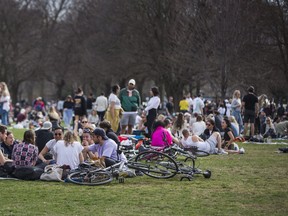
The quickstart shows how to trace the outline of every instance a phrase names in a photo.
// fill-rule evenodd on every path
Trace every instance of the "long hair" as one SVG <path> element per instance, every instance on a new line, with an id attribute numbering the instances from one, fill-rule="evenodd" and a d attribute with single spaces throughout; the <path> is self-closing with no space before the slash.
<path id="1" fill-rule="evenodd" d="M 181 129 L 184 123 L 183 113 L 179 113 L 177 116 L 177 118 L 175 122 L 175 124 L 174 124 L 177 129 Z"/>
<path id="2" fill-rule="evenodd" d="M 10 94 L 7 86 L 5 82 L 1 82 L 0 84 L 2 87 L 2 96 L 10 96 Z"/>
<path id="3" fill-rule="evenodd" d="M 74 141 L 78 140 L 77 139 L 73 132 L 69 131 L 67 131 L 64 136 L 64 140 L 65 146 L 68 146 L 70 144 L 72 145 Z"/>
<path id="4" fill-rule="evenodd" d="M 238 99 L 240 96 L 240 91 L 239 90 L 235 90 L 233 94 L 233 98 L 234 98 Z M 239 97 L 237 97 L 238 94 Z"/>
<path id="5" fill-rule="evenodd" d="M 263 94 L 258 97 L 258 101 L 259 107 L 260 109 L 266 107 L 267 103 L 268 105 L 267 99 L 268 101 L 268 98 L 266 94 Z"/>
<path id="6" fill-rule="evenodd" d="M 35 132 L 32 130 L 28 130 L 24 132 L 23 141 L 24 143 L 29 144 L 33 144 L 34 146 L 35 142 Z"/>

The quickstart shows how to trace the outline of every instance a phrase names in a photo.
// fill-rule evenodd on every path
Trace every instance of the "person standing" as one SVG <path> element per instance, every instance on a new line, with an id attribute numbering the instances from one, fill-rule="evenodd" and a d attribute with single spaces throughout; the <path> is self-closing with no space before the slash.
<path id="1" fill-rule="evenodd" d="M 188 111 L 192 113 L 193 111 L 193 98 L 192 98 L 190 93 L 188 93 L 186 97 L 187 102 L 188 100 L 189 106 L 189 110 Z"/>
<path id="2" fill-rule="evenodd" d="M 241 112 L 241 108 L 242 104 L 241 106 L 240 92 L 239 90 L 235 90 L 233 94 L 233 97 L 231 105 L 232 113 L 232 114 L 235 118 L 238 123 L 240 132 L 241 133 L 243 129 L 243 122 Z"/>
<path id="3" fill-rule="evenodd" d="M 5 82 L 1 82 L 0 85 L 0 93 L 1 97 L 0 97 L 1 115 L 1 123 L 4 125 L 8 125 L 8 116 L 10 109 L 10 99 L 11 99 L 9 91 L 7 86 Z"/>
<path id="4" fill-rule="evenodd" d="M 147 106 L 144 110 L 143 113 L 144 117 L 146 114 L 147 118 L 146 116 L 147 121 L 146 124 L 148 131 L 148 137 L 151 137 L 152 131 L 152 126 L 157 116 L 157 110 L 160 104 L 159 91 L 157 87 L 152 87 L 150 90 L 150 95 L 152 96 L 149 101 L 148 100 Z"/>
<path id="5" fill-rule="evenodd" d="M 101 94 L 101 95 L 96 98 L 96 102 L 95 103 L 97 114 L 99 118 L 100 122 L 103 121 L 105 114 L 106 111 L 108 107 L 108 103 L 107 96 L 106 98 L 103 91 Z"/>
<path id="6" fill-rule="evenodd" d="M 119 94 L 120 89 L 119 85 L 116 85 L 112 86 L 112 91 L 110 95 L 108 100 L 109 106 L 107 111 L 105 115 L 105 119 L 111 123 L 111 127 L 114 132 L 116 132 L 118 131 L 120 119 L 121 103 L 117 95 Z"/>
<path id="7" fill-rule="evenodd" d="M 73 111 L 74 103 L 71 95 L 68 95 L 65 100 L 63 106 L 63 120 L 65 124 L 69 131 L 71 128 L 71 124 L 73 117 Z"/>
<path id="8" fill-rule="evenodd" d="M 198 98 L 197 96 L 193 101 L 193 114 L 195 114 L 195 113 L 203 115 L 204 102 L 203 101 L 201 98 L 202 95 L 200 94 L 198 94 Z"/>
<path id="9" fill-rule="evenodd" d="M 188 112 L 189 108 L 189 102 L 187 101 L 185 96 L 183 96 L 182 100 L 180 100 L 179 104 L 179 108 L 180 112 L 184 114 L 184 113 Z"/>
<path id="10" fill-rule="evenodd" d="M 77 121 L 82 117 L 87 116 L 86 100 L 83 95 L 83 92 L 81 88 L 78 88 L 76 92 L 74 93 L 76 94 L 74 98 L 74 110 L 75 120 Z"/>
<path id="11" fill-rule="evenodd" d="M 135 87 L 136 83 L 134 79 L 130 79 L 126 88 L 121 89 L 119 96 L 120 101 L 123 109 L 124 110 L 123 115 L 120 122 L 121 128 L 121 133 L 125 135 L 127 127 L 128 126 L 127 134 L 132 134 L 132 130 L 134 126 L 136 121 L 137 111 L 139 107 L 141 104 L 141 100 L 139 92 L 135 89 Z"/>
<path id="12" fill-rule="evenodd" d="M 242 107 L 244 115 L 244 135 L 246 135 L 248 130 L 248 125 L 250 122 L 250 135 L 253 136 L 254 136 L 255 127 L 254 125 L 255 121 L 255 117 L 257 117 L 258 113 L 258 99 L 256 95 L 254 93 L 254 87 L 252 86 L 251 85 L 248 89 L 248 94 L 246 94 L 243 98 L 242 103 Z"/>
<path id="13" fill-rule="evenodd" d="M 167 103 L 166 104 L 166 112 L 167 116 L 172 117 L 174 113 L 174 105 L 173 98 L 174 97 L 170 96 Z"/>
<path id="14" fill-rule="evenodd" d="M 91 114 L 93 106 L 94 101 L 95 103 L 95 98 L 94 98 L 92 93 L 91 92 L 87 98 L 86 103 L 87 112 L 87 116 L 89 116 Z"/>

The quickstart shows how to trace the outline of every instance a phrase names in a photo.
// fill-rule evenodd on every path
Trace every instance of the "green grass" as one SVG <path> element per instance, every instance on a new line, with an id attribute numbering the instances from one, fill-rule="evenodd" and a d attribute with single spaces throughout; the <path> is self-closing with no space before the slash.
<path id="1" fill-rule="evenodd" d="M 33 181 L 0 180 L 1 195 L 0 204 L 0 215 L 254 215 L 287 215 L 288 190 L 287 181 L 288 171 L 287 167 L 288 161 L 288 154 L 280 154 L 275 152 L 281 145 L 267 145 L 239 144 L 247 150 L 245 155 L 214 155 L 204 158 L 199 158 L 196 163 L 203 169 L 209 168 L 212 172 L 212 179 L 205 179 L 201 176 L 197 176 L 191 181 L 179 181 L 179 175 L 167 180 L 154 179 L 145 176 L 128 179 L 122 184 L 115 181 L 107 185 L 90 187 L 76 185 L 69 183 L 61 183 Z"/>

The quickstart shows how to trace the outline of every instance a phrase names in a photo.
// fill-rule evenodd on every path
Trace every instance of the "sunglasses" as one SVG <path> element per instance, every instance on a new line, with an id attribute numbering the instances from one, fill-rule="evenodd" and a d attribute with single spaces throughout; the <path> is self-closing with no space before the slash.
<path id="1" fill-rule="evenodd" d="M 54 133 L 55 136 L 61 136 L 63 134 L 59 133 Z"/>
<path id="2" fill-rule="evenodd" d="M 206 126 L 211 126 L 211 124 L 206 124 Z"/>
<path id="3" fill-rule="evenodd" d="M 83 133 L 92 133 L 92 131 L 88 128 L 84 128 L 83 131 Z"/>
<path id="4" fill-rule="evenodd" d="M 82 123 L 88 123 L 88 121 L 82 121 Z"/>

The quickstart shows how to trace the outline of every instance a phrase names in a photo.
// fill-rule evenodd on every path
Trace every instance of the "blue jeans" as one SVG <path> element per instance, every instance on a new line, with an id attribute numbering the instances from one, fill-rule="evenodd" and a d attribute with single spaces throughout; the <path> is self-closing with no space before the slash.
<path id="1" fill-rule="evenodd" d="M 1 115 L 1 121 L 3 125 L 8 125 L 8 111 L 7 111 L 3 109 Z"/>
<path id="2" fill-rule="evenodd" d="M 239 125 L 239 131 L 241 134 L 241 130 L 242 131 L 244 127 L 243 126 L 243 120 L 242 119 L 241 112 L 236 110 L 234 110 L 233 109 L 232 114 L 235 118 Z"/>
<path id="3" fill-rule="evenodd" d="M 71 109 L 64 109 L 63 114 L 63 120 L 66 126 L 69 127 L 70 127 L 71 122 L 73 117 L 73 110 Z"/>

